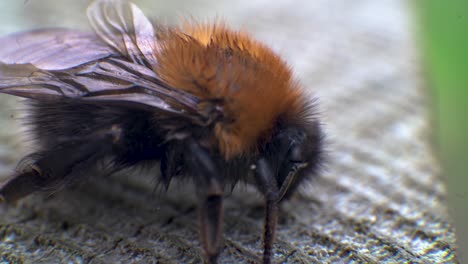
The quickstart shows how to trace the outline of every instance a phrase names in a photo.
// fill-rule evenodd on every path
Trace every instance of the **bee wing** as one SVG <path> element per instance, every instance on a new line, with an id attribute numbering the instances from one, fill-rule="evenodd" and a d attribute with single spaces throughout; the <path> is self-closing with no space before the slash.
<path id="1" fill-rule="evenodd" d="M 98 37 L 94 34 L 74 30 L 55 28 L 53 29 L 42 29 L 18 33 L 0 38 L 0 62 L 7 64 L 32 64 L 38 68 L 45 70 L 58 70 L 70 68 L 79 65 L 104 58 L 116 53 L 113 49 L 100 41 Z"/>
<path id="2" fill-rule="evenodd" d="M 119 0 L 97 0 L 88 7 L 87 14 L 91 25 L 96 33 L 100 36 L 103 41 L 113 48 L 119 53 L 135 63 L 148 66 L 154 66 L 158 63 L 155 54 L 158 48 L 153 25 L 135 4 Z"/>
<path id="3" fill-rule="evenodd" d="M 88 7 L 88 18 L 97 35 L 72 30 L 60 29 L 39 30 L 18 34 L 0 39 L 0 92 L 40 100 L 60 97 L 71 98 L 79 98 L 85 100 L 124 103 L 134 107 L 142 107 L 154 111 L 175 114 L 189 118 L 193 123 L 208 124 L 219 115 L 207 101 L 203 109 L 199 109 L 200 99 L 187 92 L 168 86 L 152 69 L 158 63 L 155 54 L 159 48 L 152 24 L 134 4 L 118 0 L 97 0 Z"/>
<path id="4" fill-rule="evenodd" d="M 60 70 L 43 70 L 32 64 L 8 64 L 0 63 L 0 92 L 33 99 L 44 100 L 62 98 L 70 98 L 94 101 L 122 103 L 139 108 L 145 108 L 153 111 L 158 110 L 167 113 L 177 114 L 195 118 L 201 117 L 197 110 L 198 98 L 181 90 L 173 88 L 164 83 L 153 71 L 143 66 L 120 59 L 108 57 L 100 60 L 94 61 L 71 68 Z"/>
<path id="5" fill-rule="evenodd" d="M 179 115 L 189 118 L 194 122 L 203 122 L 204 116 L 197 108 L 200 100 L 196 97 L 179 89 L 172 88 L 159 78 L 153 70 L 125 58 L 95 35 L 78 31 L 62 29 L 44 29 L 11 35 L 0 39 L 0 93 L 6 93 L 27 98 L 42 100 L 57 98 L 77 98 L 90 101 L 111 102 L 167 113 Z"/>

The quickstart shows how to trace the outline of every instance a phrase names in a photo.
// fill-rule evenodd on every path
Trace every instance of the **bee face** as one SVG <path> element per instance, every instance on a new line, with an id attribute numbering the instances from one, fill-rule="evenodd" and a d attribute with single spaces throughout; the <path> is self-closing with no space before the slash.
<path id="1" fill-rule="evenodd" d="M 79 179 L 83 172 L 99 169 L 108 174 L 146 162 L 160 163 L 161 176 L 158 180 L 167 187 L 175 179 L 185 176 L 191 179 L 197 190 L 200 218 L 200 234 L 207 260 L 215 264 L 222 247 L 223 199 L 225 187 L 240 181 L 255 185 L 264 196 L 266 209 L 265 219 L 263 263 L 271 263 L 279 202 L 290 196 L 305 179 L 316 174 L 321 163 L 322 135 L 314 104 L 304 93 L 286 63 L 267 46 L 256 41 L 248 34 L 231 30 L 225 24 L 203 25 L 191 22 L 181 27 L 154 26 L 133 3 L 116 0 L 96 0 L 88 7 L 88 16 L 95 33 L 64 29 L 45 29 L 15 34 L 0 39 L 0 92 L 28 98 L 31 109 L 29 122 L 38 144 L 38 152 L 29 154 L 19 165 L 13 178 L 0 188 L 0 200 L 13 201 L 38 190 L 55 186 L 59 182 Z"/>
<path id="2" fill-rule="evenodd" d="M 296 190 L 300 183 L 315 173 L 320 169 L 321 161 L 323 155 L 322 151 L 323 137 L 320 125 L 317 121 L 306 116 L 302 116 L 292 124 L 278 124 L 278 131 L 274 135 L 272 139 L 262 150 L 261 158 L 265 164 L 262 166 L 268 166 L 275 178 L 278 190 L 278 200 L 289 197 Z M 293 120 L 288 119 L 283 122 L 289 122 Z"/>

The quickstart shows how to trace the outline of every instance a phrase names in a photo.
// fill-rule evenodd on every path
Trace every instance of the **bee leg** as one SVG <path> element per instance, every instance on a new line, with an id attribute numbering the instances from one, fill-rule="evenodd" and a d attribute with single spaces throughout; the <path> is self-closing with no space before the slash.
<path id="1" fill-rule="evenodd" d="M 54 151 L 52 150 L 42 153 L 34 153 L 27 156 L 19 162 L 15 170 L 16 172 L 13 178 L 10 180 L 0 188 L 0 197 L 7 202 L 14 202 L 36 191 L 43 190 L 58 182 L 66 176 L 66 171 L 70 171 L 73 166 L 73 161 L 64 161 L 62 157 L 71 157 L 70 153 L 74 148 L 65 148 L 63 149 Z"/>
<path id="2" fill-rule="evenodd" d="M 14 176 L 14 178 L 9 181 L 0 188 L 0 202 L 6 201 L 7 202 L 15 202 L 40 188 L 42 180 L 37 170 L 32 170 L 26 172 L 20 173 Z"/>
<path id="3" fill-rule="evenodd" d="M 14 202 L 36 191 L 49 189 L 51 190 L 56 189 L 68 181 L 75 180 L 84 174 L 83 173 L 96 165 L 97 161 L 106 155 L 110 150 L 111 143 L 99 137 L 99 141 L 79 141 L 60 145 L 56 147 L 40 153 L 35 153 L 26 157 L 18 165 L 16 169 L 17 173 L 13 178 L 0 188 L 0 198 L 9 202 Z"/>
<path id="4" fill-rule="evenodd" d="M 217 259 L 221 249 L 223 237 L 222 231 L 223 227 L 223 201 L 222 190 L 219 186 L 219 184 L 214 183 L 208 187 L 207 193 L 205 197 L 201 197 L 201 202 L 199 212 L 200 234 L 204 249 L 210 263 L 217 263 Z"/>
<path id="5" fill-rule="evenodd" d="M 86 171 L 95 166 L 97 162 L 113 151 L 112 147 L 120 142 L 122 132 L 120 126 L 116 125 L 104 128 L 93 133 L 84 138 L 70 138 L 59 143 L 55 146 L 44 151 L 26 156 L 18 165 L 16 169 L 17 173 L 14 177 L 0 188 L 0 200 L 5 200 L 8 202 L 14 202 L 36 191 L 57 188 L 68 180 L 75 180 Z"/>
<path id="6" fill-rule="evenodd" d="M 190 142 L 190 149 L 191 152 L 189 165 L 192 169 L 193 176 L 198 187 L 198 195 L 200 200 L 199 211 L 200 237 L 209 263 L 217 263 L 217 259 L 221 250 L 223 241 L 223 220 L 224 216 L 223 205 L 223 197 L 224 191 L 222 180 L 218 168 L 210 155 L 195 142 Z"/>
<path id="7" fill-rule="evenodd" d="M 264 194 L 266 202 L 265 211 L 265 220 L 264 225 L 263 244 L 264 248 L 263 261 L 264 264 L 268 264 L 272 263 L 273 247 L 275 239 L 276 228 L 278 219 L 278 212 L 279 208 L 278 204 L 279 192 L 275 177 L 272 170 L 270 166 L 265 159 L 260 159 L 257 164 L 257 169 L 256 178 L 259 189 Z"/>

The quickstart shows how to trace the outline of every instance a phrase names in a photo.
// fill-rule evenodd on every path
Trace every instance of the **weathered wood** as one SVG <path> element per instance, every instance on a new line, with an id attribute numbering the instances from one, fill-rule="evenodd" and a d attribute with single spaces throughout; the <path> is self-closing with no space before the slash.
<path id="1" fill-rule="evenodd" d="M 171 7 L 159 8 L 163 3 L 148 1 L 143 6 L 147 14 L 167 12 L 165 17 L 171 17 L 175 11 L 192 14 L 203 19 L 219 14 L 233 24 L 251 31 L 286 57 L 297 72 L 304 86 L 319 97 L 328 134 L 330 161 L 323 175 L 304 188 L 302 193 L 283 205 L 276 246 L 276 260 L 285 263 L 349 263 L 411 262 L 416 263 L 456 263 L 454 230 L 447 215 L 446 190 L 430 140 L 430 117 L 427 90 L 421 77 L 421 67 L 410 26 L 408 7 L 403 0 L 387 1 L 308 0 L 286 1 L 236 1 L 221 3 L 214 0 L 204 3 L 173 1 Z M 190 189 L 171 188 L 168 194 L 154 194 L 152 177 L 136 173 L 94 180 L 79 187 L 58 192 L 51 196 L 33 195 L 15 205 L 0 205 L 0 260 L 17 263 L 202 263 L 201 251 L 198 239 L 197 216 Z M 245 187 L 227 198 L 227 212 L 225 228 L 225 248 L 221 256 L 222 263 L 246 263 L 258 261 L 261 255 L 262 203 L 259 195 Z M 56 11 L 72 6 L 74 14 L 84 9 L 85 4 L 78 1 L 11 1 L 0 3 L 1 31 L 12 31 L 41 19 L 41 25 L 53 24 L 54 19 L 85 22 L 84 16 L 72 17 Z M 17 114 L 11 97 L 1 95 L 0 100 L 0 175 L 5 180 L 19 157 L 27 151 L 18 136 Z M 16 12 L 18 21 L 5 20 L 2 12 Z M 53 5 L 56 13 L 48 10 Z"/>

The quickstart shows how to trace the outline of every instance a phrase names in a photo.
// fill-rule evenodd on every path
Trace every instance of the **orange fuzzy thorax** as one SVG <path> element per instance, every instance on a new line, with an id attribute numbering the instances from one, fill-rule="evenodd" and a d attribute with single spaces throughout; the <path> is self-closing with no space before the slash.
<path id="1" fill-rule="evenodd" d="M 290 69 L 271 49 L 254 40 L 247 33 L 231 31 L 222 24 L 206 25 L 187 25 L 182 28 L 177 28 L 160 33 L 161 48 L 157 54 L 159 65 L 154 69 L 168 84 L 191 93 L 204 100 L 219 99 L 224 100 L 223 109 L 227 122 L 220 122 L 215 125 L 214 136 L 221 151 L 227 159 L 243 154 L 249 151 L 255 151 L 259 143 L 267 141 L 270 136 L 279 117 L 285 115 L 297 115 L 301 110 L 301 90 L 294 80 Z"/>

